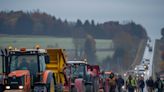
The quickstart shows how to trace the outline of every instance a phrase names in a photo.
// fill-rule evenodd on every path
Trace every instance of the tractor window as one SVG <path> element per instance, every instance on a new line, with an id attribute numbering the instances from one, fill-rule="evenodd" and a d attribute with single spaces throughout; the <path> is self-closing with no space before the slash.
<path id="1" fill-rule="evenodd" d="M 45 64 L 46 66 L 45 61 L 45 60 L 44 56 L 39 56 L 40 66 L 40 71 L 44 71 L 46 67 Z"/>
<path id="2" fill-rule="evenodd" d="M 69 65 L 64 69 L 64 71 L 66 75 L 66 76 L 70 76 L 71 70 L 69 69 L 71 69 Z"/>
<path id="3" fill-rule="evenodd" d="M 12 57 L 11 55 L 10 62 L 10 71 L 21 70 L 29 70 L 31 74 L 35 74 L 38 70 L 37 61 L 37 56 L 35 55 L 23 55 L 19 56 L 13 55 Z"/>
<path id="4" fill-rule="evenodd" d="M 85 66 L 80 64 L 74 64 L 76 65 L 72 65 L 72 70 L 73 76 L 84 76 L 85 69 L 84 71 Z"/>

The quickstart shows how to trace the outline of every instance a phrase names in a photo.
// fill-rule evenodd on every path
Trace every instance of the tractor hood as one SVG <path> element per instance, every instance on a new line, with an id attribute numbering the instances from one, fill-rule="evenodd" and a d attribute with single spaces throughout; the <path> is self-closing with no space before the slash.
<path id="1" fill-rule="evenodd" d="M 19 77 L 20 77 L 24 75 L 30 75 L 29 71 L 27 70 L 18 70 L 11 72 L 9 75 L 9 77 L 14 77 L 12 76 Z"/>

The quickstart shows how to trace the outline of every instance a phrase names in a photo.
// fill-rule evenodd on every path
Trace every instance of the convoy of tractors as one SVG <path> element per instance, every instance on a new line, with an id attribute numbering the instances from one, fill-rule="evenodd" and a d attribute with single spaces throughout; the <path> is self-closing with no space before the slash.
<path id="1" fill-rule="evenodd" d="M 2 71 L 2 73 L 0 73 L 0 92 L 106 92 L 109 88 L 109 82 L 113 79 L 108 79 L 111 77 L 102 77 L 102 73 L 106 76 L 114 76 L 112 72 L 106 72 L 104 73 L 100 72 L 100 67 L 97 65 L 92 65 L 87 63 L 87 60 L 75 60 L 69 61 L 66 59 L 65 50 L 63 49 L 53 49 L 55 48 L 47 49 L 40 49 L 37 45 L 34 49 L 30 49 L 22 48 L 19 49 L 10 47 L 10 48 L 2 50 L 1 51 L 0 59 L 1 65 L 0 67 Z"/>

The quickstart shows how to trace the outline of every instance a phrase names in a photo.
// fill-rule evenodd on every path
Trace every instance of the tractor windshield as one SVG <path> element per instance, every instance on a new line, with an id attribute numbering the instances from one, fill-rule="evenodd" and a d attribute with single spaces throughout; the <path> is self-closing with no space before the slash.
<path id="1" fill-rule="evenodd" d="M 37 59 L 37 55 L 18 55 L 20 56 L 16 55 L 12 55 L 10 59 L 10 72 L 17 70 L 29 70 L 31 74 L 35 74 L 38 70 Z"/>
<path id="2" fill-rule="evenodd" d="M 74 77 L 83 77 L 85 72 L 85 65 L 81 64 L 76 64 L 72 65 L 72 66 L 71 70 Z"/>

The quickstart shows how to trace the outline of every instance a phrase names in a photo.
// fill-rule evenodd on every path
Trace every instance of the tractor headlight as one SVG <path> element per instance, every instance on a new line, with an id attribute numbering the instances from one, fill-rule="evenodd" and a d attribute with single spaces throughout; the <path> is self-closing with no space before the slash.
<path id="1" fill-rule="evenodd" d="M 144 77 L 143 73 L 141 76 Z"/>
<path id="2" fill-rule="evenodd" d="M 10 89 L 10 86 L 6 86 L 6 89 Z"/>
<path id="3" fill-rule="evenodd" d="M 122 89 L 125 89 L 125 86 L 122 86 Z"/>
<path id="4" fill-rule="evenodd" d="M 23 86 L 19 86 L 19 89 L 23 89 L 24 87 Z"/>
<path id="5" fill-rule="evenodd" d="M 127 76 L 126 72 L 125 74 L 124 72 L 124 76 Z"/>

